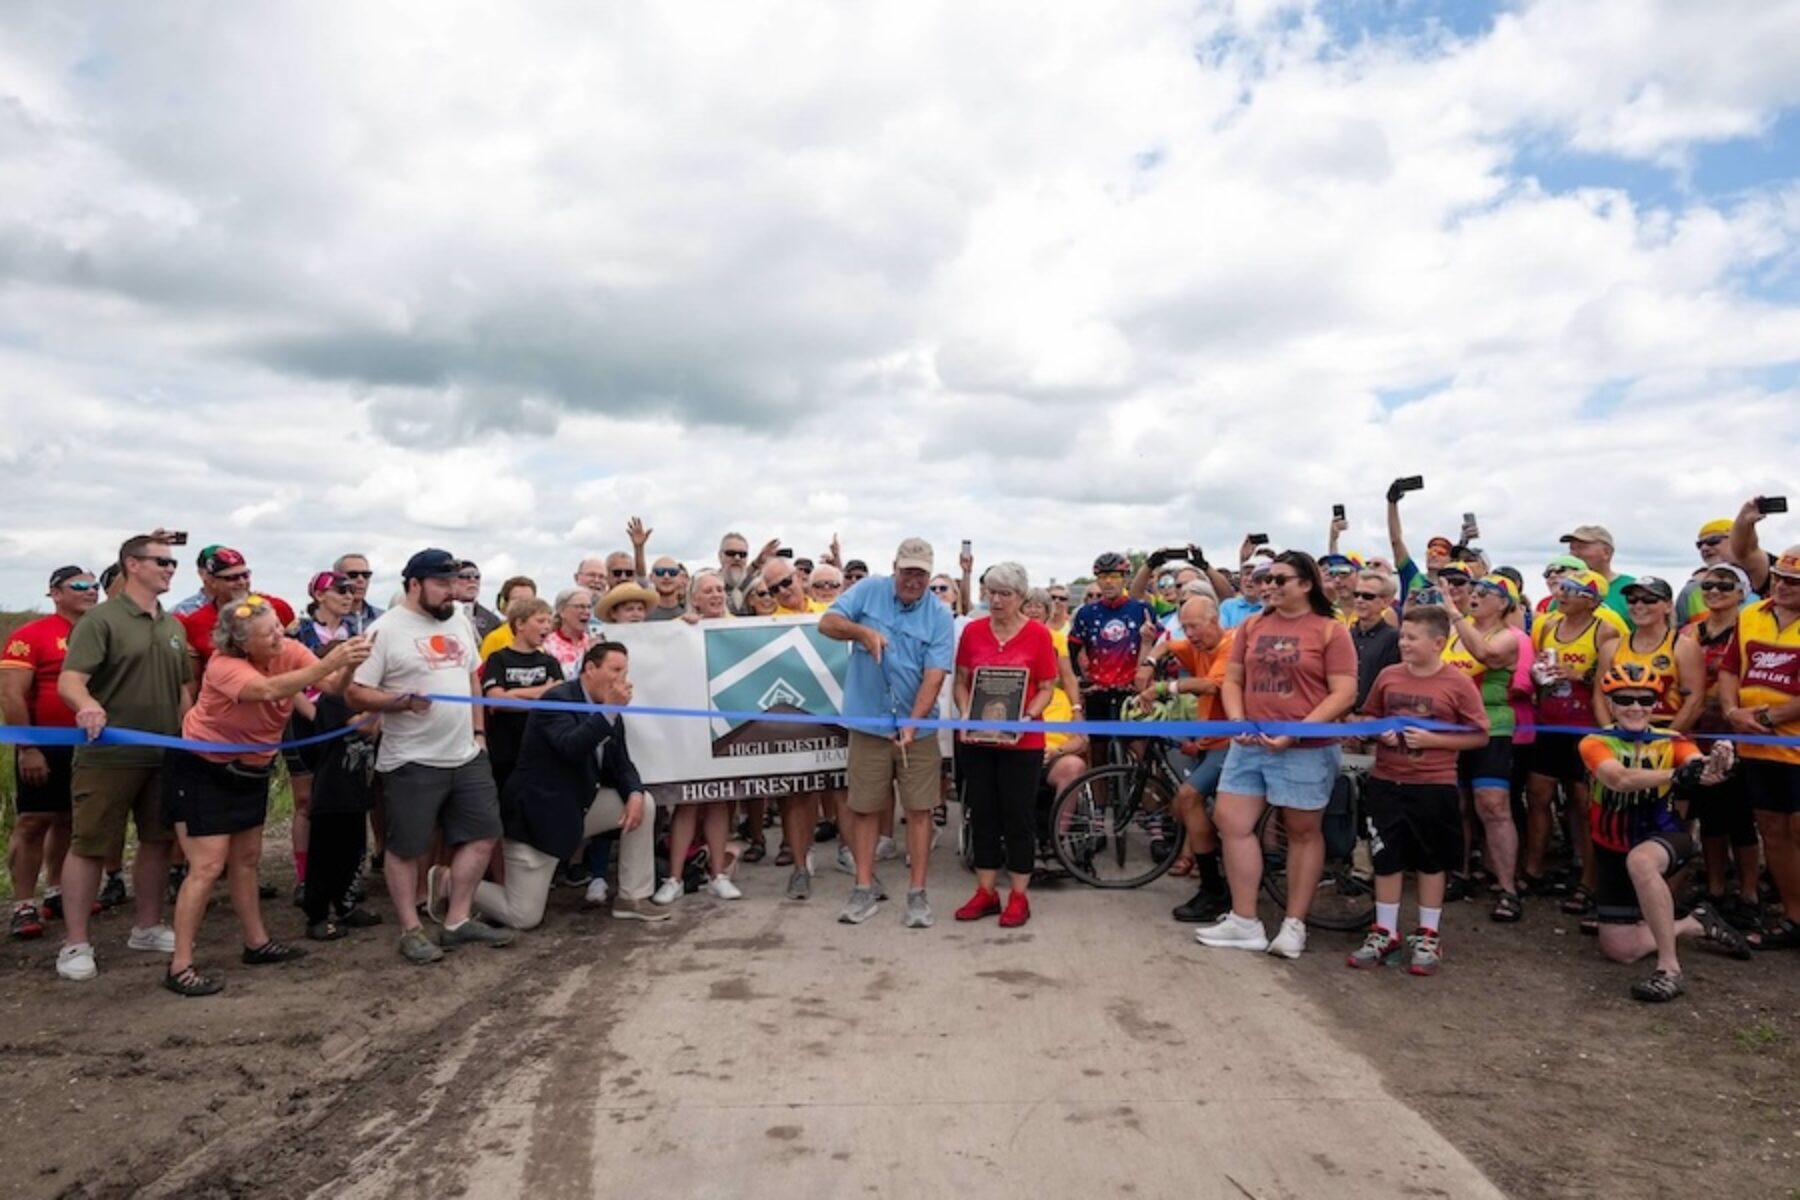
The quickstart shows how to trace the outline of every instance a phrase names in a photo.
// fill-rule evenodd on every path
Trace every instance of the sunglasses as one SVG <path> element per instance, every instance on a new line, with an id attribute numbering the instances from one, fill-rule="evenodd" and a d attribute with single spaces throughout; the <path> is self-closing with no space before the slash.
<path id="1" fill-rule="evenodd" d="M 1627 605 L 1648 605 L 1662 602 L 1661 597 L 1643 593 L 1632 593 L 1625 597 Z"/>
<path id="2" fill-rule="evenodd" d="M 1376 601 L 1383 598 L 1380 593 L 1359 591 L 1354 593 L 1354 599 L 1361 601 Z"/>
<path id="3" fill-rule="evenodd" d="M 1786 575 L 1770 571 L 1769 578 L 1772 585 L 1800 586 L 1800 576 Z"/>
<path id="4" fill-rule="evenodd" d="M 610 572 L 610 576 L 614 579 L 628 579 L 635 578 L 635 570 L 630 568 L 623 569 L 615 569 Z"/>
<path id="5" fill-rule="evenodd" d="M 722 550 L 721 553 L 724 557 L 731 559 L 745 559 L 749 556 L 747 550 Z"/>
<path id="6" fill-rule="evenodd" d="M 344 596 L 349 596 L 353 594 L 354 590 L 350 584 L 346 583 L 331 586 L 328 590 L 333 593 Z"/>
<path id="7" fill-rule="evenodd" d="M 1124 574 L 1121 572 L 1102 572 L 1095 575 L 1095 580 L 1108 580 L 1119 581 L 1124 579 Z"/>
<path id="8" fill-rule="evenodd" d="M 462 581 L 470 581 L 479 582 L 482 577 L 479 573 L 462 572 L 457 574 L 456 578 Z"/>
<path id="9" fill-rule="evenodd" d="M 652 572 L 656 577 L 671 578 L 678 577 L 681 573 L 680 567 L 655 567 Z"/>
<path id="10" fill-rule="evenodd" d="M 1607 698 L 1610 705 L 1615 708 L 1624 708 L 1628 707 L 1648 709 L 1656 707 L 1658 696 L 1648 693 L 1615 693 Z"/>
<path id="11" fill-rule="evenodd" d="M 768 599 L 772 598 L 772 592 L 766 588 L 749 593 L 750 597 L 756 599 Z"/>
<path id="12" fill-rule="evenodd" d="M 145 555 L 133 555 L 129 556 L 140 561 L 149 561 L 164 569 L 174 569 L 179 566 L 178 560 L 172 557 Z"/>
<path id="13" fill-rule="evenodd" d="M 1695 543 L 1697 549 L 1715 546 L 1727 542 L 1729 539 L 1727 535 L 1715 535 L 1700 539 Z"/>
<path id="14" fill-rule="evenodd" d="M 934 584 L 929 586 L 932 592 L 942 594 L 948 594 L 951 590 L 948 584 Z"/>
<path id="15" fill-rule="evenodd" d="M 1357 569 L 1353 567 L 1333 567 L 1327 569 L 1327 574 L 1334 577 L 1349 577 L 1357 574 Z"/>
<path id="16" fill-rule="evenodd" d="M 1053 594 L 1048 597 L 1054 603 L 1067 603 L 1069 599 L 1068 594 Z"/>
<path id="17" fill-rule="evenodd" d="M 835 581 L 814 581 L 813 586 L 821 590 L 838 590 L 843 586 L 841 582 Z"/>
<path id="18" fill-rule="evenodd" d="M 1270 572 L 1264 577 L 1271 586 L 1279 587 L 1291 582 L 1298 580 L 1299 576 L 1292 574 Z"/>
<path id="19" fill-rule="evenodd" d="M 251 572 L 248 568 L 244 570 L 227 574 L 215 574 L 214 578 L 222 582 L 233 583 L 248 580 L 251 576 Z"/>
<path id="20" fill-rule="evenodd" d="M 1504 588 L 1493 584 L 1482 583 L 1474 586 L 1477 593 L 1483 595 L 1489 595 L 1505 599 L 1510 599 Z"/>
<path id="21" fill-rule="evenodd" d="M 95 590 L 100 586 L 94 581 L 73 581 L 58 585 L 74 592 L 83 593 Z"/>
<path id="22" fill-rule="evenodd" d="M 1561 578 L 1569 568 L 1555 567 L 1545 569 L 1543 573 L 1543 578 L 1547 580 L 1555 580 Z"/>
<path id="23" fill-rule="evenodd" d="M 772 582 L 768 585 L 771 591 L 777 591 L 784 590 L 798 582 L 798 575 L 790 575 L 779 581 Z"/>
<path id="24" fill-rule="evenodd" d="M 1740 589 L 1736 582 L 1728 581 L 1704 581 L 1697 586 L 1704 592 L 1734 592 Z"/>
<path id="25" fill-rule="evenodd" d="M 1563 596 L 1583 596 L 1597 598 L 1597 593 L 1582 584 L 1571 582 L 1562 582 L 1557 589 Z"/>
<path id="26" fill-rule="evenodd" d="M 1456 588 L 1469 587 L 1473 579 L 1465 576 L 1440 575 L 1440 582 L 1444 587 Z"/>
<path id="27" fill-rule="evenodd" d="M 361 571 L 346 571 L 342 572 L 348 579 L 361 579 L 366 580 L 372 578 L 372 571 L 366 570 Z"/>

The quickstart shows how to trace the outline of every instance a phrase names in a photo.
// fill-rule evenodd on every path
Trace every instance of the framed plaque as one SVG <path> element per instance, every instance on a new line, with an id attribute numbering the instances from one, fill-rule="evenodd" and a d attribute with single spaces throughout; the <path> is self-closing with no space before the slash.
<path id="1" fill-rule="evenodd" d="M 1029 672 L 1026 668 L 982 666 L 973 671 L 968 719 L 987 721 L 1018 721 L 1023 719 L 1029 683 Z M 1015 732 L 970 730 L 963 733 L 963 740 L 970 744 L 1005 746 L 1018 744 L 1022 735 Z"/>

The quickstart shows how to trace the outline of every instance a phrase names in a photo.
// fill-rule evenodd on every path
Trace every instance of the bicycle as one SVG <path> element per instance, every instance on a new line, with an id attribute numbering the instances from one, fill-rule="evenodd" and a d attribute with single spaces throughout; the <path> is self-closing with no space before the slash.
<path id="1" fill-rule="evenodd" d="M 1051 802 L 1044 834 L 1054 858 L 1068 874 L 1086 885 L 1107 890 L 1141 887 L 1164 874 L 1179 855 L 1185 832 L 1174 812 L 1174 796 L 1181 782 L 1167 760 L 1176 743 L 1148 735 L 1140 752 L 1132 753 L 1125 738 L 1110 738 L 1107 764 L 1091 768 L 1070 782 Z"/>
<path id="2" fill-rule="evenodd" d="M 1310 927 L 1339 932 L 1366 929 L 1374 918 L 1373 870 L 1367 846 L 1367 832 L 1362 816 L 1362 799 L 1373 755 L 1344 755 L 1331 807 L 1326 810 L 1326 858 L 1322 876 L 1306 921 Z M 1287 843 L 1280 809 L 1270 805 L 1256 823 L 1256 835 L 1263 848 L 1262 893 L 1279 910 L 1285 911 L 1287 903 Z"/>

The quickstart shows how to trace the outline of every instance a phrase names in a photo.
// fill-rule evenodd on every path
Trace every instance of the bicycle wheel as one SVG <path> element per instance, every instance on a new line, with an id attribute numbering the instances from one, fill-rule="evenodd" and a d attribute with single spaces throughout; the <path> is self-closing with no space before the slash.
<path id="1" fill-rule="evenodd" d="M 1310 927 L 1334 931 L 1353 931 L 1367 928 L 1374 916 L 1374 894 L 1372 880 L 1364 878 L 1354 867 L 1357 855 L 1353 852 L 1349 857 L 1339 858 L 1328 855 L 1305 923 Z M 1288 891 L 1288 850 L 1286 832 L 1281 809 L 1272 806 L 1266 809 L 1256 826 L 1256 836 L 1263 849 L 1262 892 L 1278 910 L 1286 911 Z"/>
<path id="2" fill-rule="evenodd" d="M 1092 769 L 1072 781 L 1056 798 L 1050 814 L 1051 839 L 1056 858 L 1071 875 L 1089 886 L 1112 889 L 1140 887 L 1166 872 L 1179 853 L 1184 831 L 1174 816 L 1171 791 L 1163 781 L 1133 766 L 1113 765 Z"/>

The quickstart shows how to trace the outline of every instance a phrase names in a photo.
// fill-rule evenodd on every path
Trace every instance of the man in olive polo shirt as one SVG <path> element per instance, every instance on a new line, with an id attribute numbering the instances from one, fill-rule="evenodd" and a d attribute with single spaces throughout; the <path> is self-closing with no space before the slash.
<path id="1" fill-rule="evenodd" d="M 57 690 L 91 740 L 111 723 L 123 729 L 177 736 L 192 695 L 186 637 L 182 624 L 162 608 L 159 597 L 168 591 L 177 565 L 167 542 L 143 534 L 124 543 L 119 556 L 125 583 L 118 596 L 95 607 L 73 631 Z M 98 973 L 87 927 L 106 858 L 122 852 L 128 817 L 136 820 L 139 843 L 133 868 L 136 920 L 127 944 L 130 949 L 172 954 L 174 934 L 162 921 L 163 883 L 169 866 L 171 833 L 162 820 L 161 748 L 86 744 L 75 748 L 72 780 L 72 836 L 63 876 L 67 937 L 56 962 L 61 978 L 88 981 Z"/>

